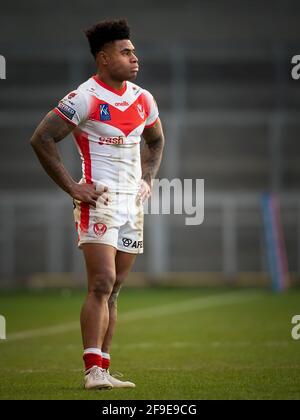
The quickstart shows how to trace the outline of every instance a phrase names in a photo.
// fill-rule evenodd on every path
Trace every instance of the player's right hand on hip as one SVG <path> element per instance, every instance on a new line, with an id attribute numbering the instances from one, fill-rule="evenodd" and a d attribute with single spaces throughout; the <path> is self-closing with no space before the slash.
<path id="1" fill-rule="evenodd" d="M 108 191 L 108 187 L 104 185 L 99 183 L 95 184 L 81 183 L 76 183 L 72 190 L 71 195 L 73 199 L 86 203 L 90 205 L 96 209 L 97 201 L 102 203 L 108 205 L 109 201 L 109 197 L 107 193 Z"/>

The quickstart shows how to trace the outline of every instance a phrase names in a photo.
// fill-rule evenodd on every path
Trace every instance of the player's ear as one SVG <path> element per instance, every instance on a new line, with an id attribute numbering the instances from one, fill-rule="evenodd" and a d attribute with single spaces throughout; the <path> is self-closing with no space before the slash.
<path id="1" fill-rule="evenodd" d="M 99 51 L 97 54 L 96 58 L 96 62 L 98 66 L 101 65 L 107 66 L 108 62 L 108 57 L 107 53 L 103 51 Z"/>

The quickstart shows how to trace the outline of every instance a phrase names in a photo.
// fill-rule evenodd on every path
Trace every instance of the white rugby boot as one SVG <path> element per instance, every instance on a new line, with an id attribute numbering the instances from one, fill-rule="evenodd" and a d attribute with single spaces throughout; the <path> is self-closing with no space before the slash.
<path id="1" fill-rule="evenodd" d="M 106 376 L 109 382 L 112 384 L 113 388 L 135 388 L 136 386 L 133 382 L 127 381 L 122 381 L 116 378 L 119 377 L 123 377 L 123 375 L 119 372 L 115 372 L 114 374 L 110 374 L 109 370 L 106 371 Z"/>
<path id="2" fill-rule="evenodd" d="M 85 381 L 84 388 L 87 389 L 111 389 L 114 387 L 113 386 L 109 380 L 107 374 L 105 370 L 97 366 L 93 366 L 85 377 L 84 379 Z"/>

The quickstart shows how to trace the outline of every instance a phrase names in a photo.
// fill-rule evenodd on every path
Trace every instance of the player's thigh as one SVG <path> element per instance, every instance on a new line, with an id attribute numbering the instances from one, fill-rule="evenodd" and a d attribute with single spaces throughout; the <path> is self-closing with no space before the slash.
<path id="1" fill-rule="evenodd" d="M 116 255 L 117 251 L 115 247 L 108 245 L 104 244 L 92 243 L 85 243 L 81 245 L 84 256 L 88 278 L 88 285 L 89 289 L 93 288 L 97 282 L 108 282 L 108 284 L 114 284 L 116 279 Z"/>

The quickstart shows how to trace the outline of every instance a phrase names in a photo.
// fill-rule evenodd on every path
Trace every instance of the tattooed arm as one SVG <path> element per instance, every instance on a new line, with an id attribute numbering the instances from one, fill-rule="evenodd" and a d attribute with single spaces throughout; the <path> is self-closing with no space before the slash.
<path id="1" fill-rule="evenodd" d="M 145 142 L 141 157 L 142 171 L 142 178 L 144 182 L 142 184 L 140 194 L 143 202 L 150 196 L 152 187 L 153 181 L 157 173 L 161 163 L 164 146 L 165 141 L 162 127 L 160 119 L 158 119 L 156 124 L 152 127 L 144 129 L 143 135 Z"/>
<path id="2" fill-rule="evenodd" d="M 48 174 L 56 183 L 59 186 L 73 198 L 87 203 L 95 207 L 96 207 L 97 198 L 107 190 L 97 191 L 95 185 L 89 184 L 78 184 L 71 176 L 63 164 L 60 157 L 56 144 L 67 136 L 74 128 L 73 124 L 68 123 L 51 111 L 45 117 L 41 122 L 35 131 L 30 141 L 31 146 L 32 146 L 42 166 Z M 106 194 L 102 197 L 106 202 Z"/>

